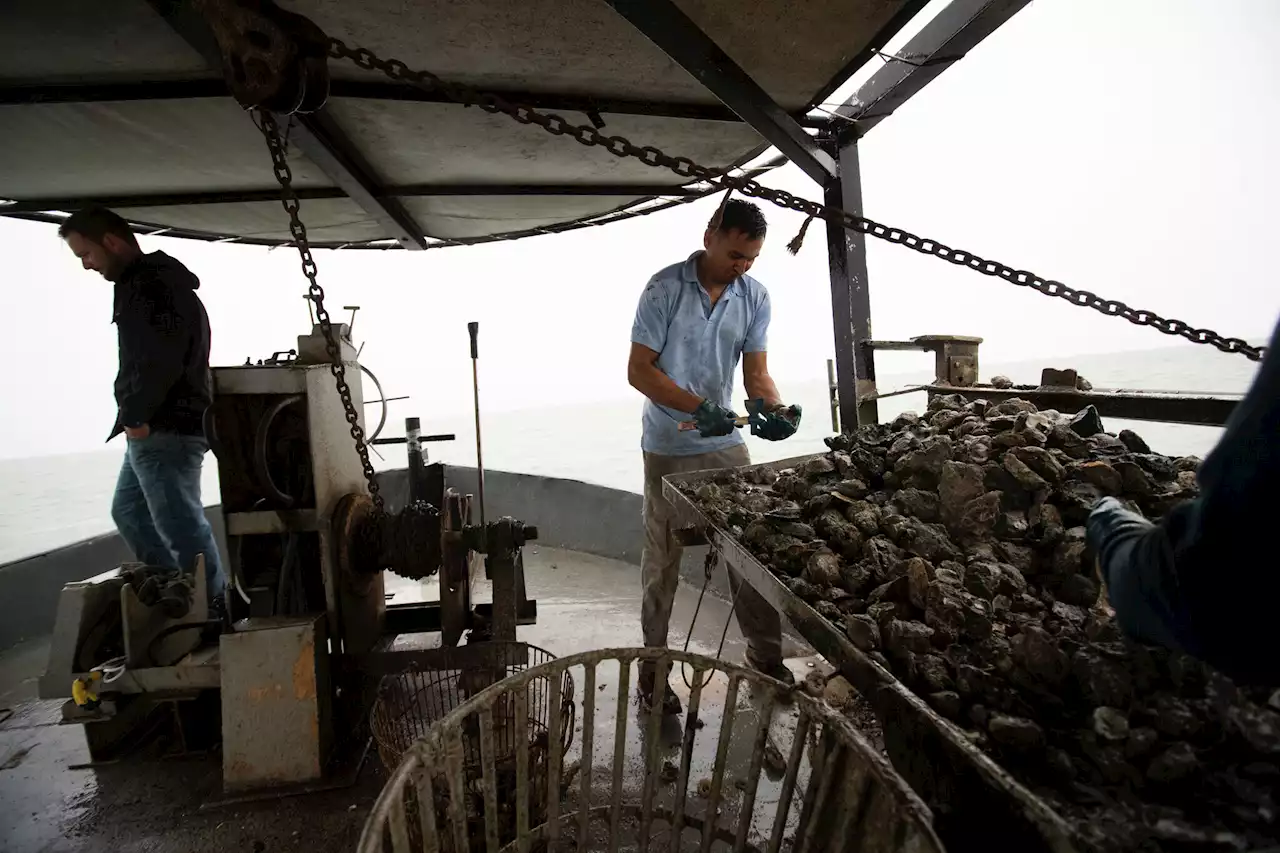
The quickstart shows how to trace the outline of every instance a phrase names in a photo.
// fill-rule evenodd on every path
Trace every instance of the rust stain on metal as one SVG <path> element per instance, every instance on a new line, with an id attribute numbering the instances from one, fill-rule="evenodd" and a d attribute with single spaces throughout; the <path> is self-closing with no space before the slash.
<path id="1" fill-rule="evenodd" d="M 316 687 L 314 663 L 314 639 L 308 638 L 306 642 L 302 645 L 293 667 L 293 685 L 295 698 L 300 701 L 314 699 L 316 695 Z"/>
<path id="2" fill-rule="evenodd" d="M 248 693 L 249 700 L 256 703 L 273 696 L 278 697 L 282 695 L 283 691 L 282 686 L 278 683 L 273 685 L 256 687 L 249 688 Z"/>

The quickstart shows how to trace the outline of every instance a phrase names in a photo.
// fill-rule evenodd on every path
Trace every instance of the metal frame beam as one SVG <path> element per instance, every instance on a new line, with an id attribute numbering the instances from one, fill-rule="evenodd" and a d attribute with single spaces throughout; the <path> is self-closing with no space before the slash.
<path id="1" fill-rule="evenodd" d="M 88 103 L 148 100 L 178 100 L 229 97 L 230 93 L 223 79 L 88 82 L 71 84 L 21 84 L 0 86 L 0 105 L 25 105 L 61 103 Z M 577 112 L 598 118 L 607 115 L 629 115 L 690 120 L 741 123 L 743 118 L 721 104 L 665 102 L 535 92 L 502 89 L 492 91 L 512 103 L 523 104 L 540 110 Z M 443 94 L 389 81 L 367 80 L 332 80 L 329 95 L 334 98 L 459 105 Z M 803 126 L 817 129 L 829 127 L 832 119 L 807 116 L 802 113 L 792 118 Z"/>
<path id="2" fill-rule="evenodd" d="M 860 69 L 878 55 L 889 41 L 920 12 L 927 6 L 930 0 L 908 0 L 857 54 L 818 92 L 810 103 L 811 110 L 823 104 Z"/>
<path id="3" fill-rule="evenodd" d="M 850 432 L 858 426 L 875 423 L 878 418 L 873 350 L 863 343 L 871 339 L 870 307 L 865 234 L 828 222 L 826 226 L 836 361 L 837 389 L 841 431 Z M 832 152 L 838 163 L 839 176 L 825 187 L 824 203 L 861 216 L 863 208 L 859 156 L 856 139 L 832 145 Z"/>
<path id="4" fill-rule="evenodd" d="M 454 184 L 450 185 L 411 185 L 382 187 L 380 201 L 397 198 L 426 197 L 482 197 L 538 196 L 694 197 L 704 195 L 706 191 L 695 187 L 643 184 L 604 184 L 584 185 L 562 184 Z M 25 213 L 47 211 L 70 211 L 93 204 L 120 209 L 207 205 L 214 204 L 280 202 L 279 189 L 265 189 L 126 195 L 94 197 L 67 197 L 17 200 L 10 203 L 0 202 L 0 214 Z M 348 194 L 341 188 L 295 188 L 299 200 L 333 199 L 346 198 Z"/>
<path id="5" fill-rule="evenodd" d="M 373 170 L 335 121 L 322 110 L 308 115 L 296 116 L 289 134 L 290 141 L 322 172 L 370 216 L 387 229 L 388 235 L 407 249 L 421 250 L 427 247 L 424 231 L 397 201 L 385 197 L 374 176 Z M 189 4 L 165 0 L 147 0 L 152 7 L 178 35 L 203 57 L 214 70 L 222 67 L 221 53 L 207 26 Z M 287 123 L 288 117 L 280 116 L 280 122 Z"/>
<path id="6" fill-rule="evenodd" d="M 708 36 L 670 0 L 604 0 L 619 14 L 659 47 L 672 59 L 820 185 L 824 185 L 836 176 L 835 161 L 820 148 L 817 142 Z"/>
<path id="7" fill-rule="evenodd" d="M 911 39 L 902 49 L 855 91 L 845 103 L 833 112 L 843 120 L 852 120 L 854 134 L 861 136 L 885 118 L 966 54 L 1028 4 L 1031 0 L 952 0 Z"/>

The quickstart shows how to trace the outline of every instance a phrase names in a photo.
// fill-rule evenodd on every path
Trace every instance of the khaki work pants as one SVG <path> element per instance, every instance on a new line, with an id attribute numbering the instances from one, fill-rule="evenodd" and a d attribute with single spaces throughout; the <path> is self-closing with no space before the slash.
<path id="1" fill-rule="evenodd" d="M 641 620 L 645 646 L 662 647 L 667 646 L 668 626 L 679 578 L 679 571 L 683 548 L 675 541 L 672 531 L 674 509 L 662 495 L 662 477 L 673 474 L 748 465 L 751 459 L 744 444 L 724 450 L 689 456 L 669 456 L 644 453 L 644 472 L 645 486 L 643 512 L 646 540 L 642 555 L 642 576 L 643 594 Z M 735 567 L 726 563 L 732 593 L 736 598 L 735 614 L 749 647 L 751 657 L 756 664 L 767 666 L 781 662 L 781 629 L 779 616 L 772 606 L 748 584 L 744 583 Z"/>

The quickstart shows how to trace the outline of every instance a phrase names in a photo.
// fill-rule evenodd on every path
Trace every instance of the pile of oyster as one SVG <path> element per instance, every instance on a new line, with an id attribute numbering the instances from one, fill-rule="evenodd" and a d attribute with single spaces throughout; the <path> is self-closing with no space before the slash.
<path id="1" fill-rule="evenodd" d="M 1197 493 L 1197 459 L 1155 455 L 1134 432 L 1106 433 L 1093 407 L 1069 418 L 1016 398 L 996 405 L 951 394 L 933 398 L 924 417 L 911 414 L 826 441 L 831 450 L 787 471 L 761 465 L 690 486 L 687 493 L 709 518 L 731 532 L 796 595 L 809 604 L 1062 814 L 1102 850 L 1247 849 L 1280 839 L 1280 694 L 1239 685 L 1193 659 L 1130 641 L 1117 628 L 1085 544 L 1085 521 L 1094 502 L 1108 494 L 1154 520 Z"/>

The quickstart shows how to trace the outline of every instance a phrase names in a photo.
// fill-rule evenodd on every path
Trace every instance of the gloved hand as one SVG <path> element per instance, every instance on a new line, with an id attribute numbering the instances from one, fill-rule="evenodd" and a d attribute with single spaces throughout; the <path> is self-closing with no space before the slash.
<path id="1" fill-rule="evenodd" d="M 747 402 L 750 428 L 752 435 L 771 441 L 783 440 L 795 434 L 801 421 L 802 407 L 797 404 L 786 406 L 779 403 L 767 408 L 763 399 L 755 399 Z"/>
<path id="2" fill-rule="evenodd" d="M 735 427 L 736 413 L 708 400 L 704 400 L 693 413 L 694 422 L 701 436 L 706 437 L 724 436 L 732 433 Z"/>

